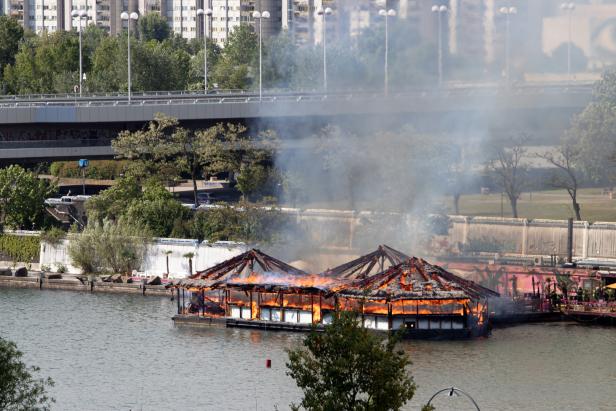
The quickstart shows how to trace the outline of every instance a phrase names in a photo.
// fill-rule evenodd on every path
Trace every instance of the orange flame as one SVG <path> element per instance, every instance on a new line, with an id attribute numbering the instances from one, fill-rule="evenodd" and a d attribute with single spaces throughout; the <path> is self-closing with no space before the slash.
<path id="1" fill-rule="evenodd" d="M 339 283 L 339 281 L 332 278 L 315 275 L 298 276 L 288 275 L 282 275 L 275 273 L 262 273 L 252 272 L 247 278 L 232 278 L 227 281 L 228 284 L 254 284 L 289 286 L 322 288 L 331 286 Z"/>

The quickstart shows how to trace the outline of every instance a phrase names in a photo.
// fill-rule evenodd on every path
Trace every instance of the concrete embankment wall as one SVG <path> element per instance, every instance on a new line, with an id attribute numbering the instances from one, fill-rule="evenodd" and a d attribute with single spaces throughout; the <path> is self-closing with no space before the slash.
<path id="1" fill-rule="evenodd" d="M 146 285 L 145 288 L 142 284 L 136 283 L 127 284 L 121 283 L 107 283 L 96 281 L 94 283 L 86 282 L 83 283 L 75 278 L 59 279 L 50 279 L 35 277 L 18 277 L 0 276 L 0 288 L 22 288 L 63 290 L 93 292 L 118 293 L 122 293 L 137 294 L 151 296 L 161 296 L 172 297 L 172 290 L 168 289 L 161 285 Z"/>
<path id="2" fill-rule="evenodd" d="M 561 256 L 567 256 L 567 220 L 550 220 L 538 219 L 532 220 L 508 218 L 478 217 L 452 216 L 448 237 L 449 244 L 460 244 L 466 247 L 474 241 L 482 241 L 486 243 L 494 242 L 502 245 L 502 252 L 524 255 L 549 255 L 554 254 Z M 616 258 L 616 222 L 599 222 L 575 221 L 573 227 L 573 256 L 579 258 Z"/>
<path id="3" fill-rule="evenodd" d="M 248 250 L 248 246 L 242 243 L 228 242 L 219 242 L 211 243 L 188 239 L 161 239 L 156 240 L 148 249 L 141 272 L 148 276 L 155 275 L 161 276 L 167 272 L 166 260 L 168 251 L 170 277 L 180 278 L 189 275 L 189 259 L 183 256 L 189 253 L 193 253 L 192 265 L 193 273 L 198 270 L 203 270 Z M 80 268 L 73 266 L 67 250 L 71 239 L 65 239 L 54 245 L 41 241 L 40 260 L 40 266 L 46 265 L 50 267 L 52 271 L 56 271 L 59 264 L 67 268 L 67 273 L 80 273 Z"/>

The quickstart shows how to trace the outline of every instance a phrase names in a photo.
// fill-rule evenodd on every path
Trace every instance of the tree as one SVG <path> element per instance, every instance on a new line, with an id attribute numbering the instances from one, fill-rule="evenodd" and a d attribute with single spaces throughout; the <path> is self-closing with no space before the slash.
<path id="1" fill-rule="evenodd" d="M 16 19 L 6 16 L 0 16 L 0 77 L 1 77 L 6 66 L 14 64 L 16 55 L 18 51 L 20 41 L 22 41 L 24 35 L 24 31 L 22 27 Z"/>
<path id="2" fill-rule="evenodd" d="M 150 181 L 145 184 L 142 196 L 131 201 L 126 211 L 125 215 L 129 220 L 149 229 L 152 236 L 159 237 L 174 237 L 174 229 L 177 223 L 190 218 L 190 211 L 178 201 L 174 199 L 172 194 L 158 181 Z"/>
<path id="3" fill-rule="evenodd" d="M 577 198 L 581 177 L 581 173 L 579 167 L 581 152 L 579 144 L 565 137 L 555 153 L 548 152 L 539 156 L 549 162 L 552 166 L 556 167 L 557 171 L 554 175 L 551 184 L 556 188 L 561 188 L 566 190 L 570 197 L 576 220 L 581 220 L 581 208 Z"/>
<path id="4" fill-rule="evenodd" d="M 5 81 L 10 91 L 17 94 L 36 93 L 64 93 L 73 91 L 74 84 L 78 84 L 79 47 L 77 34 L 73 32 L 57 31 L 51 34 L 45 33 L 21 43 L 19 50 L 15 57 L 15 63 L 5 69 Z M 85 66 L 89 66 L 89 59 L 87 55 L 83 58 Z"/>
<path id="5" fill-rule="evenodd" d="M 181 172 L 174 160 L 179 158 L 181 147 L 175 142 L 177 133 L 184 133 L 177 119 L 169 117 L 163 114 L 157 113 L 146 129 L 133 132 L 123 131 L 112 142 L 112 147 L 118 158 L 131 160 L 133 166 L 129 173 L 135 176 L 144 179 L 148 176 L 157 178 L 164 181 L 176 176 Z"/>
<path id="6" fill-rule="evenodd" d="M 138 21 L 138 35 L 140 40 L 145 41 L 155 40 L 156 41 L 161 42 L 169 37 L 171 32 L 169 24 L 166 19 L 159 14 L 150 12 L 141 17 Z"/>
<path id="7" fill-rule="evenodd" d="M 231 33 L 225 46 L 219 64 L 216 65 L 213 75 L 214 80 L 218 85 L 219 88 L 228 89 L 243 89 L 248 88 L 251 84 L 249 74 L 253 79 L 255 75 L 254 70 L 255 63 L 258 57 L 258 38 L 249 25 L 242 24 Z"/>
<path id="8" fill-rule="evenodd" d="M 190 252 L 183 254 L 183 257 L 188 259 L 189 265 L 189 275 L 192 275 L 192 269 L 193 263 L 192 259 L 195 257 L 195 253 L 191 252 Z"/>
<path id="9" fill-rule="evenodd" d="M 199 42 L 198 50 L 191 59 L 190 63 L 188 84 L 188 88 L 192 90 L 203 90 L 204 88 L 203 84 L 204 78 L 204 50 L 201 42 Z M 220 47 L 213 41 L 209 38 L 207 38 L 207 54 L 208 76 L 208 87 L 212 88 L 212 73 L 220 60 L 222 52 Z"/>
<path id="10" fill-rule="evenodd" d="M 195 213 L 192 223 L 191 236 L 200 240 L 206 239 L 210 241 L 234 241 L 270 245 L 279 243 L 283 244 L 291 238 L 299 238 L 295 221 L 291 216 L 281 213 L 277 208 L 252 204 L 244 201 L 239 203 L 237 207 L 233 207 L 227 204 L 223 204 L 203 210 L 199 210 Z"/>
<path id="11" fill-rule="evenodd" d="M 274 158 L 278 149 L 278 139 L 275 133 L 268 131 L 261 132 L 255 137 L 248 134 L 246 127 L 240 124 L 224 124 L 220 123 L 215 126 L 195 132 L 199 142 L 197 149 L 200 163 L 204 170 L 205 175 L 224 172 L 236 173 L 238 177 L 238 188 L 245 196 L 257 201 L 261 195 L 272 195 L 279 180 L 278 172 L 272 171 L 274 164 Z"/>
<path id="12" fill-rule="evenodd" d="M 0 409 L 8 411 L 33 410 L 40 410 L 45 411 L 51 409 L 51 404 L 56 401 L 48 395 L 47 389 L 55 384 L 52 379 L 35 378 L 34 374 L 41 370 L 37 367 L 28 367 L 25 363 L 21 361 L 22 354 L 14 343 L 0 337 Z"/>
<path id="13" fill-rule="evenodd" d="M 571 142 L 575 141 L 577 153 L 576 166 L 588 179 L 596 182 L 614 177 L 614 163 L 616 159 L 616 70 L 608 70 L 602 74 L 602 79 L 594 84 L 593 99 L 581 114 L 574 117 L 571 128 L 567 130 L 565 138 Z"/>
<path id="14" fill-rule="evenodd" d="M 86 209 L 89 221 L 96 221 L 101 222 L 106 219 L 111 220 L 117 220 L 125 213 L 131 202 L 140 199 L 142 195 L 142 191 L 135 177 L 127 176 L 115 181 L 115 185 L 90 198 L 86 203 Z"/>
<path id="15" fill-rule="evenodd" d="M 87 80 L 87 84 L 90 89 L 94 91 L 119 91 L 127 88 L 127 81 L 126 66 L 124 65 L 125 55 L 120 55 L 124 51 L 121 47 L 120 38 L 116 36 L 104 37 L 93 53 L 92 58 L 92 68 L 91 73 Z"/>
<path id="16" fill-rule="evenodd" d="M 495 179 L 509 199 L 513 217 L 518 219 L 518 212 L 517 203 L 523 189 L 527 183 L 527 170 L 526 165 L 522 162 L 526 154 L 526 150 L 523 145 L 526 138 L 522 137 L 515 140 L 511 148 L 500 147 L 496 149 L 492 160 L 488 161 L 487 168 L 494 174 Z"/>
<path id="17" fill-rule="evenodd" d="M 194 204 L 198 206 L 197 189 L 197 179 L 202 171 L 201 151 L 214 149 L 214 147 L 207 148 L 202 145 L 208 142 L 203 137 L 204 132 L 196 132 L 180 127 L 177 119 L 158 113 L 145 131 L 141 130 L 134 132 L 122 131 L 117 138 L 112 141 L 112 146 L 118 157 L 134 161 L 133 173 L 139 176 L 157 176 L 162 180 L 168 180 L 184 171 L 189 173 L 193 183 Z"/>
<path id="18" fill-rule="evenodd" d="M 305 395 L 299 405 L 307 410 L 343 410 L 347 411 L 364 410 L 398 410 L 413 397 L 416 387 L 412 378 L 406 371 L 411 362 L 408 355 L 401 350 L 396 350 L 397 338 L 391 337 L 385 340 L 361 326 L 354 313 L 344 313 L 334 317 L 333 324 L 325 326 L 324 332 L 320 333 L 313 330 L 303 341 L 303 348 L 288 349 L 287 374 L 292 377 Z M 296 410 L 299 406 L 291 405 Z"/>
<path id="19" fill-rule="evenodd" d="M 17 229 L 32 229 L 43 228 L 46 224 L 47 213 L 45 211 L 44 200 L 55 192 L 55 187 L 44 180 L 39 179 L 34 173 L 28 171 L 17 165 L 12 165 L 0 170 L 0 226 L 5 226 Z"/>

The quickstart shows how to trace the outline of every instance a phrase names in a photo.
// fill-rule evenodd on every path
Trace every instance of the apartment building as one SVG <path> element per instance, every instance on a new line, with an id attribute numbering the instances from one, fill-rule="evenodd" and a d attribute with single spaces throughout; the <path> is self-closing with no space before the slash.
<path id="1" fill-rule="evenodd" d="M 16 18 L 24 27 L 36 32 L 47 31 L 54 31 L 62 28 L 64 24 L 64 0 L 4 0 L 2 5 L 4 14 Z"/>

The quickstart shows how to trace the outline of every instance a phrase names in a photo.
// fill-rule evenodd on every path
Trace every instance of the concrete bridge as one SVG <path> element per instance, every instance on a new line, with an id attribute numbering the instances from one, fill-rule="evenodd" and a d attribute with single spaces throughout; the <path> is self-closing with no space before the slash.
<path id="1" fill-rule="evenodd" d="M 0 159 L 35 158 L 51 158 L 111 155 L 109 143 L 119 130 L 140 128 L 157 113 L 164 113 L 177 118 L 188 126 L 201 127 L 220 121 L 239 121 L 270 126 L 283 123 L 288 127 L 313 123 L 322 125 L 340 119 L 351 119 L 353 124 L 365 122 L 407 122 L 417 128 L 442 131 L 456 128 L 463 123 L 466 128 L 478 127 L 496 129 L 522 124 L 553 129 L 566 127 L 572 114 L 581 111 L 591 99 L 592 89 L 588 84 L 571 86 L 469 87 L 393 92 L 387 97 L 382 93 L 355 92 L 311 93 L 286 93 L 266 94 L 261 98 L 253 93 L 243 92 L 218 93 L 205 95 L 197 92 L 167 92 L 134 94 L 130 102 L 125 95 L 93 95 L 77 99 L 71 95 L 0 97 Z"/>

